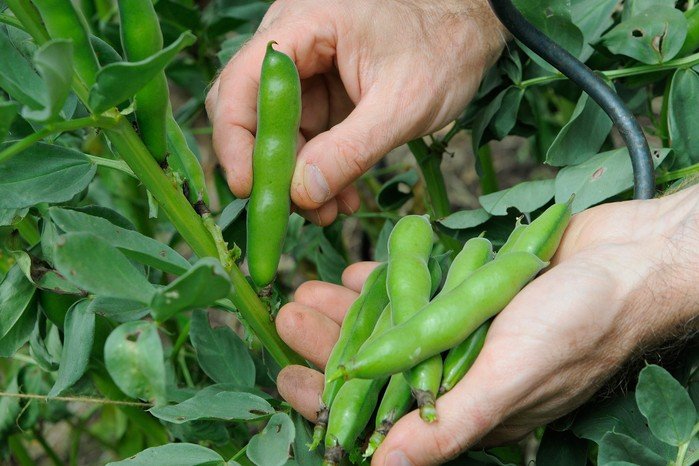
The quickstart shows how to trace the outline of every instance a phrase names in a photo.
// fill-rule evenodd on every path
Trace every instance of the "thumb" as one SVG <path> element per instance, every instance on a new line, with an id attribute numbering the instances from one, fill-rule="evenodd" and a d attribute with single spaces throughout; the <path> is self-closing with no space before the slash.
<path id="1" fill-rule="evenodd" d="M 368 93 L 344 121 L 308 141 L 299 153 L 292 184 L 291 193 L 293 202 L 302 209 L 315 209 L 331 199 L 367 171 L 388 152 L 398 145 L 404 142 L 404 136 L 398 133 L 395 127 L 400 127 L 400 119 L 395 111 L 386 108 L 386 99 L 373 98 Z"/>
<path id="2" fill-rule="evenodd" d="M 523 382 L 511 374 L 517 371 L 508 364 L 499 363 L 503 358 L 494 358 L 488 350 L 487 342 L 473 367 L 462 380 L 449 392 L 437 400 L 438 422 L 428 424 L 421 420 L 417 411 L 413 411 L 397 422 L 375 454 L 372 461 L 372 466 L 429 466 L 445 463 L 478 442 L 483 437 L 501 423 L 513 405 L 516 404 L 521 392 L 521 387 L 514 386 L 514 382 Z"/>

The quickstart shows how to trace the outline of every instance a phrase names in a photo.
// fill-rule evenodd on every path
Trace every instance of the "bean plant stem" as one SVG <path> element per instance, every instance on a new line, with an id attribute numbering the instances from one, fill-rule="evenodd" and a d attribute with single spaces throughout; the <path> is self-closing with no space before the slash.
<path id="1" fill-rule="evenodd" d="M 16 142 L 0 152 L 0 162 L 1 162 L 21 152 L 37 142 L 53 134 L 62 132 L 75 130 L 90 127 L 98 127 L 103 128 L 109 126 L 113 120 L 96 116 L 91 116 L 70 120 L 48 124 L 38 131 Z"/>
<path id="2" fill-rule="evenodd" d="M 668 61 L 664 63 L 649 65 L 642 65 L 621 69 L 603 71 L 599 73 L 610 80 L 667 70 L 683 67 L 690 67 L 699 64 L 699 52 L 688 56 Z M 567 78 L 561 74 L 554 74 L 525 80 L 517 85 L 521 88 L 526 89 L 527 87 L 546 84 Z"/>
<path id="3" fill-rule="evenodd" d="M 6 0 L 5 2 L 8 6 L 14 15 L 21 24 L 22 28 L 32 36 L 38 45 L 41 45 L 49 40 L 49 36 L 43 25 L 40 15 L 32 3 L 28 0 Z"/>
<path id="4" fill-rule="evenodd" d="M 231 461 L 236 461 L 244 455 L 246 454 L 247 446 L 248 445 L 244 445 L 230 460 Z"/>
<path id="5" fill-rule="evenodd" d="M 20 466 L 36 466 L 36 464 L 31 457 L 27 450 L 22 441 L 21 434 L 13 434 L 8 439 L 8 447 L 14 458 L 18 462 Z"/>
<path id="6" fill-rule="evenodd" d="M 481 171 L 480 176 L 480 182 L 482 193 L 483 195 L 492 193 L 498 190 L 498 185 L 493 164 L 490 147 L 489 145 L 483 145 L 478 151 L 477 155 L 479 162 Z"/>
<path id="7" fill-rule="evenodd" d="M 151 403 L 137 402 L 89 397 L 74 397 L 60 396 L 48 398 L 46 395 L 25 393 L 18 393 L 0 392 L 0 397 L 36 400 L 44 402 L 57 401 L 70 402 L 87 403 L 109 405 L 127 406 L 145 408 L 153 407 Z"/>
<path id="8" fill-rule="evenodd" d="M 694 427 L 688 441 L 679 445 L 677 456 L 674 464 L 677 466 L 683 466 L 685 461 L 686 454 L 688 450 L 690 442 L 699 434 L 699 422 Z"/>
<path id="9" fill-rule="evenodd" d="M 429 198 L 429 210 L 434 220 L 445 217 L 450 214 L 450 206 L 445 182 L 440 167 L 442 159 L 442 152 L 437 153 L 432 151 L 422 138 L 419 138 L 408 142 L 408 147 L 415 158 L 417 162 L 424 179 Z"/>
<path id="10" fill-rule="evenodd" d="M 699 173 L 699 163 L 673 171 L 668 172 L 662 175 L 659 175 L 656 179 L 656 184 L 660 184 L 686 177 L 694 174 Z"/>

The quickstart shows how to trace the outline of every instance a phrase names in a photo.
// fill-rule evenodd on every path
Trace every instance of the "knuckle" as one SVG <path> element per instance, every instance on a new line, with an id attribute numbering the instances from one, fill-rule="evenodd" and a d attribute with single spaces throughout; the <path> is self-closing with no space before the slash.
<path id="1" fill-rule="evenodd" d="M 433 443 L 435 450 L 435 458 L 440 464 L 449 461 L 458 455 L 468 447 L 460 432 L 451 430 L 445 431 L 444 430 L 433 436 Z"/>

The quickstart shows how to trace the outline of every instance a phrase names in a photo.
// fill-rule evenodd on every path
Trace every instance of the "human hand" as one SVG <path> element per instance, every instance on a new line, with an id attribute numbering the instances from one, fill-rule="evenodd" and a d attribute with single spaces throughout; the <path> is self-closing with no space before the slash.
<path id="1" fill-rule="evenodd" d="M 455 388 L 437 400 L 438 422 L 426 425 L 415 410 L 395 424 L 371 462 L 378 466 L 431 465 L 441 463 L 476 444 L 490 445 L 510 442 L 578 407 L 639 350 L 668 338 L 696 322 L 699 270 L 699 186 L 657 200 L 626 202 L 599 206 L 574 216 L 550 269 L 527 286 L 494 320 L 484 346 L 475 364 Z M 343 276 L 344 287 L 313 281 L 300 286 L 294 301 L 283 307 L 277 319 L 277 329 L 284 340 L 295 350 L 322 369 L 338 334 L 342 315 L 355 298 L 373 263 L 359 263 L 349 267 Z M 308 368 L 290 365 L 279 374 L 278 391 L 302 414 L 313 421 L 323 385 L 323 375 Z"/>
<path id="2" fill-rule="evenodd" d="M 252 155 L 256 125 L 256 107 L 260 69 L 267 42 L 274 39 L 278 44 L 276 49 L 289 55 L 297 65 L 302 83 L 302 112 L 298 159 L 291 187 L 291 198 L 300 213 L 313 222 L 323 225 L 331 223 L 339 212 L 350 214 L 359 208 L 359 196 L 351 184 L 393 148 L 414 138 L 440 129 L 457 117 L 476 91 L 485 69 L 493 62 L 504 44 L 502 29 L 485 0 L 466 2 L 458 0 L 391 0 L 378 2 L 371 0 L 337 0 L 321 2 L 309 0 L 277 0 L 268 10 L 257 33 L 228 63 L 207 96 L 206 108 L 213 125 L 213 144 L 232 191 L 237 197 L 248 197 L 252 182 Z"/>

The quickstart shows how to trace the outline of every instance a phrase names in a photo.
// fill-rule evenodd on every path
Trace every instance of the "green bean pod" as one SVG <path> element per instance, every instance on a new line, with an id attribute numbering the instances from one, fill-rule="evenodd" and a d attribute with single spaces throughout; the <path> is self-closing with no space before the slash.
<path id="1" fill-rule="evenodd" d="M 520 251 L 525 251 L 537 255 L 542 261 L 549 261 L 555 253 L 559 245 L 571 217 L 571 201 L 564 203 L 558 203 L 551 206 L 525 228 L 521 232 L 512 246 L 511 252 Z"/>
<path id="2" fill-rule="evenodd" d="M 273 49 L 274 42 L 270 42 L 263 60 L 258 97 L 258 122 L 253 157 L 253 186 L 248 206 L 247 227 L 247 251 L 250 276 L 258 287 L 266 286 L 274 279 L 281 255 L 290 213 L 290 186 L 295 164 L 301 109 L 301 90 L 298 72 L 292 58 Z"/>
<path id="3" fill-rule="evenodd" d="M 76 9 L 70 0 L 33 0 L 42 18 L 47 31 L 52 39 L 67 39 L 73 42 L 73 56 L 75 71 L 80 81 L 89 89 L 94 83 L 99 67 L 97 58 L 90 41 L 87 23 L 81 12 Z"/>
<path id="4" fill-rule="evenodd" d="M 165 72 L 161 71 L 152 80 L 136 93 L 134 99 L 136 119 L 141 137 L 152 156 L 162 165 L 165 161 L 168 155 L 166 120 L 170 104 L 168 86 Z M 158 18 L 151 0 L 118 0 L 122 47 L 128 60 L 134 62 L 144 60 L 163 49 L 163 38 Z"/>
<path id="5" fill-rule="evenodd" d="M 398 420 L 409 411 L 413 404 L 413 399 L 411 388 L 407 381 L 402 373 L 398 373 L 391 376 L 376 413 L 375 420 L 375 429 L 370 438 L 368 446 L 363 455 L 365 457 L 371 456 L 381 444 L 389 431 Z"/>
<path id="6" fill-rule="evenodd" d="M 502 247 L 498 250 L 498 254 L 503 254 L 512 251 L 515 244 L 528 225 L 521 223 L 521 217 L 517 219 L 517 220 L 514 228 L 510 234 L 508 238 Z"/>
<path id="7" fill-rule="evenodd" d="M 534 278 L 547 264 L 535 255 L 527 252 L 512 252 L 498 257 L 473 273 L 459 286 L 434 300 L 405 322 L 392 328 L 376 338 L 370 338 L 358 353 L 337 371 L 331 378 L 372 378 L 383 377 L 404 371 L 429 358 L 457 345 L 487 320 L 502 310 L 526 284 Z"/>
<path id="8" fill-rule="evenodd" d="M 406 321 L 429 302 L 433 280 L 428 265 L 432 246 L 433 232 L 428 219 L 423 216 L 409 215 L 398 221 L 389 237 L 388 244 L 388 262 L 387 289 L 391 304 L 393 325 L 398 325 Z M 404 374 L 418 403 L 421 417 L 427 422 L 436 422 L 435 401 L 441 378 L 442 361 L 440 356 L 436 356 L 417 365 Z"/>
<path id="9" fill-rule="evenodd" d="M 348 310 L 343 321 L 338 339 L 330 354 L 326 366 L 326 375 L 336 371 L 338 367 L 356 353 L 371 334 L 380 316 L 386 313 L 390 316 L 390 310 L 386 310 L 388 299 L 386 288 L 386 264 L 380 264 L 368 277 L 363 286 L 361 293 Z M 340 378 L 329 382 L 326 378 L 313 435 L 313 439 L 308 448 L 313 451 L 323 439 L 327 425 L 329 409 L 344 382 Z"/>
<path id="10" fill-rule="evenodd" d="M 325 453 L 323 466 L 338 465 L 346 453 L 350 451 L 358 437 L 367 425 L 375 409 L 380 391 L 386 383 L 387 377 L 368 380 L 358 379 L 346 382 L 340 389 L 331 407 L 327 430 L 327 434 L 325 438 Z M 391 325 L 391 313 L 388 306 L 382 314 L 373 330 L 372 335 L 377 336 L 388 330 Z"/>
<path id="11" fill-rule="evenodd" d="M 492 320 L 488 320 L 479 327 L 461 343 L 449 351 L 444 361 L 443 377 L 439 391 L 441 395 L 452 389 L 465 375 L 474 363 L 482 348 L 489 328 L 491 324 Z"/>

